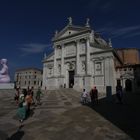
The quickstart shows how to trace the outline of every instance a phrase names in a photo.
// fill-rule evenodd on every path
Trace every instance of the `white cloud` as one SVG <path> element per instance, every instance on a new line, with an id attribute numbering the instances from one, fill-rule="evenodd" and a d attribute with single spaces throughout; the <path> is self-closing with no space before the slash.
<path id="1" fill-rule="evenodd" d="M 138 32 L 140 32 L 140 25 L 138 26 L 131 26 L 118 29 L 115 29 L 112 33 L 113 38 L 119 37 L 122 36 L 124 37 L 129 35 L 127 34 L 131 34 L 130 35 L 135 33 L 136 34 Z"/>
<path id="2" fill-rule="evenodd" d="M 138 36 L 140 36 L 140 31 L 138 32 L 134 32 L 130 34 L 124 36 L 126 37 L 123 38 L 128 38 Z"/>
<path id="3" fill-rule="evenodd" d="M 30 44 L 25 44 L 19 45 L 23 47 L 19 48 L 20 50 L 20 52 L 21 50 L 23 54 L 22 55 L 36 54 L 39 53 L 44 52 L 45 48 L 49 47 L 50 46 L 52 45 L 50 44 L 42 44 L 32 43 L 28 43 Z"/>
<path id="4" fill-rule="evenodd" d="M 137 26 L 131 26 L 119 28 L 107 27 L 109 26 L 102 28 L 101 28 L 96 31 L 103 34 L 107 34 L 112 38 L 116 38 L 120 37 L 127 38 L 136 36 L 140 35 L 140 25 L 135 25 Z"/>
<path id="5" fill-rule="evenodd" d="M 111 8 L 112 10 L 111 6 L 112 8 L 113 2 L 110 0 L 106 1 L 100 0 L 92 0 L 88 3 L 87 7 L 88 5 L 88 8 L 92 10 L 97 9 L 107 12 L 108 10 L 109 12 Z"/>
<path id="6" fill-rule="evenodd" d="M 104 27 L 99 29 L 98 28 L 97 32 L 102 33 L 108 33 L 113 31 L 115 29 L 111 27 Z"/>

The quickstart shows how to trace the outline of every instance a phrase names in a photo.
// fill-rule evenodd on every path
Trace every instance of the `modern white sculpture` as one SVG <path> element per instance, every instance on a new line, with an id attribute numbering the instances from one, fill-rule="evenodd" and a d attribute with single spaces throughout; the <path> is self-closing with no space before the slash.
<path id="1" fill-rule="evenodd" d="M 9 83 L 10 81 L 9 73 L 8 72 L 7 59 L 1 59 L 0 62 L 1 66 L 2 64 L 2 69 L 0 71 L 0 83 Z"/>

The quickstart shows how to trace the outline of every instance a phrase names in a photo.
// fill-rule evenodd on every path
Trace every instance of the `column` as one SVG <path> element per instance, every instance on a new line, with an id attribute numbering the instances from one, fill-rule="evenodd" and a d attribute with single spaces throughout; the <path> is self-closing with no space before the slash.
<path id="1" fill-rule="evenodd" d="M 89 38 L 87 38 L 86 43 L 86 74 L 89 75 L 91 74 L 90 67 L 90 49 Z"/>
<path id="2" fill-rule="evenodd" d="M 109 57 L 106 57 L 105 60 L 105 86 L 110 86 L 110 61 Z"/>
<path id="3" fill-rule="evenodd" d="M 76 74 L 78 75 L 80 72 L 80 54 L 79 56 L 80 52 L 80 41 L 78 41 L 80 40 L 76 41 Z"/>
<path id="4" fill-rule="evenodd" d="M 56 60 L 56 46 L 54 46 L 54 71 L 53 75 L 56 76 L 57 75 L 57 71 Z"/>
<path id="5" fill-rule="evenodd" d="M 112 75 L 110 78 L 110 84 L 112 87 L 112 92 L 115 93 L 116 87 L 115 89 L 116 85 L 116 74 L 115 69 L 114 65 L 115 67 L 114 62 L 114 57 L 112 55 L 110 58 L 110 75 Z"/>
<path id="6" fill-rule="evenodd" d="M 64 44 L 62 44 L 61 47 L 61 75 L 64 75 Z"/>
<path id="7" fill-rule="evenodd" d="M 45 87 L 47 84 L 46 77 L 47 79 L 47 68 L 45 63 L 44 61 L 43 68 L 43 89 L 45 89 Z"/>

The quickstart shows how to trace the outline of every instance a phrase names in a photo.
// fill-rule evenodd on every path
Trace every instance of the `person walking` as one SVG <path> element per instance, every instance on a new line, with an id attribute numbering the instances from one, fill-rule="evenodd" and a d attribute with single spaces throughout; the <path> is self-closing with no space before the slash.
<path id="1" fill-rule="evenodd" d="M 37 105 L 41 105 L 40 98 L 40 97 L 42 93 L 40 87 L 39 87 L 36 93 L 36 97 Z"/>
<path id="2" fill-rule="evenodd" d="M 25 100 L 27 104 L 27 116 L 30 116 L 30 112 L 31 108 L 30 110 L 32 102 L 32 97 L 31 93 L 28 93 L 25 98 Z"/>
<path id="3" fill-rule="evenodd" d="M 27 104 L 25 100 L 24 95 L 21 95 L 20 98 L 17 112 L 18 117 L 22 127 L 22 125 L 24 124 L 22 124 L 25 119 L 26 119 L 27 105 Z"/>
<path id="4" fill-rule="evenodd" d="M 97 104 L 98 104 L 98 91 L 95 85 L 94 88 L 91 89 L 90 93 L 91 101 L 92 105 Z"/>
<path id="5" fill-rule="evenodd" d="M 16 88 L 16 91 L 14 99 L 15 99 L 16 103 L 17 106 L 19 103 L 19 97 L 20 93 L 19 88 Z"/>
<path id="6" fill-rule="evenodd" d="M 30 90 L 30 94 L 32 97 L 32 104 L 35 104 L 34 97 L 34 87 L 32 85 L 32 88 Z"/>
<path id="7" fill-rule="evenodd" d="M 123 104 L 122 100 L 123 96 L 123 93 L 121 84 L 117 84 L 116 89 L 116 95 L 117 99 L 121 105 L 122 104 Z"/>

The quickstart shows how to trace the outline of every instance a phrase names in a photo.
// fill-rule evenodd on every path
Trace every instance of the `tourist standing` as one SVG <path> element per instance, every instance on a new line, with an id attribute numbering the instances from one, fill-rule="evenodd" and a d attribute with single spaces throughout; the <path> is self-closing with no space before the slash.
<path id="1" fill-rule="evenodd" d="M 117 84 L 116 89 L 116 96 L 120 104 L 124 103 L 122 102 L 123 94 L 123 93 L 121 84 Z"/>
<path id="2" fill-rule="evenodd" d="M 84 88 L 83 91 L 81 98 L 83 99 L 81 99 L 83 104 L 87 104 L 88 102 L 88 94 L 86 90 Z"/>
<path id="3" fill-rule="evenodd" d="M 98 104 L 98 91 L 95 85 L 94 88 L 91 89 L 90 94 L 92 106 L 94 104 Z"/>

